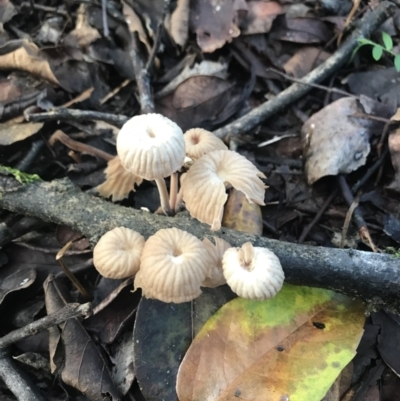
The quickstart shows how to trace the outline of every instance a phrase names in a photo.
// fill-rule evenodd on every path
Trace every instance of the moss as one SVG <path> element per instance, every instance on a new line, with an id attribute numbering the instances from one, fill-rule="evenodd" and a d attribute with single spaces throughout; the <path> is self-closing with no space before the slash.
<path id="1" fill-rule="evenodd" d="M 7 173 L 13 175 L 14 177 L 19 183 L 24 184 L 29 184 L 36 181 L 40 181 L 42 179 L 36 174 L 29 174 L 25 173 L 13 168 L 1 165 L 0 166 L 0 173 Z"/>

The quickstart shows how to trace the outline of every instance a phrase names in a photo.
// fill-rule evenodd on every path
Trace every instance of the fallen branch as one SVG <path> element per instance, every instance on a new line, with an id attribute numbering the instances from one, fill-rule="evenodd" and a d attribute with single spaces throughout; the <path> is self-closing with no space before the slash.
<path id="1" fill-rule="evenodd" d="M 58 311 L 43 318 L 37 320 L 19 329 L 15 330 L 0 338 L 0 349 L 3 349 L 16 342 L 22 339 L 37 333 L 64 322 L 72 318 L 82 317 L 82 316 L 86 317 L 92 315 L 91 303 L 79 304 L 75 303 L 67 304 L 67 305 Z"/>
<path id="2" fill-rule="evenodd" d="M 0 207 L 21 214 L 34 216 L 43 220 L 65 225 L 79 231 L 89 239 L 92 245 L 107 231 L 118 226 L 128 227 L 139 232 L 147 238 L 161 228 L 176 227 L 189 232 L 199 238 L 218 236 L 226 240 L 233 246 L 239 246 L 250 240 L 255 246 L 267 247 L 274 251 L 280 259 L 288 282 L 295 284 L 331 289 L 352 296 L 356 296 L 378 305 L 385 305 L 395 308 L 400 307 L 400 260 L 388 254 L 379 254 L 360 251 L 308 246 L 288 243 L 252 235 L 223 228 L 217 232 L 210 231 L 209 227 L 188 217 L 187 213 L 181 213 L 174 217 L 159 216 L 144 211 L 127 208 L 90 196 L 77 188 L 67 179 L 57 180 L 50 182 L 39 181 L 28 185 L 22 185 L 16 182 L 14 178 L 4 175 L 0 180 Z"/>
<path id="3" fill-rule="evenodd" d="M 359 38 L 368 37 L 387 19 L 393 15 L 396 9 L 395 5 L 387 1 L 383 1 L 371 12 L 365 15 L 358 23 L 358 27 L 335 53 L 323 63 L 308 74 L 302 78 L 302 82 L 293 84 L 272 99 L 255 108 L 247 114 L 215 131 L 213 133 L 222 139 L 227 139 L 231 136 L 235 136 L 252 129 L 263 121 L 281 110 L 300 98 L 313 89 L 312 84 L 318 83 L 326 79 L 343 66 L 349 59 L 354 49 L 357 47 Z"/>

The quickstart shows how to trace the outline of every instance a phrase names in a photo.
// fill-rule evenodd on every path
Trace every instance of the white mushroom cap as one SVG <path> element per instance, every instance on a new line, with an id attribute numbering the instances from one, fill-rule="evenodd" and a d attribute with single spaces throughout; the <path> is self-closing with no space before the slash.
<path id="1" fill-rule="evenodd" d="M 192 235 L 176 228 L 162 229 L 152 236 L 146 241 L 141 260 L 141 268 L 135 278 L 135 289 L 142 288 L 143 295 L 147 298 L 154 298 L 166 302 L 171 302 L 178 303 L 190 301 L 201 294 L 200 287 L 206 276 L 209 264 L 209 258 L 201 241 Z"/>
<path id="2" fill-rule="evenodd" d="M 240 248 L 231 248 L 226 251 L 223 257 L 223 272 L 227 282 L 231 289 L 242 298 L 262 300 L 274 297 L 282 287 L 284 280 L 284 273 L 278 257 L 272 252 L 266 248 L 257 247 L 253 247 L 251 243 L 247 242 Z"/>
<path id="3" fill-rule="evenodd" d="M 103 197 L 107 198 L 111 196 L 112 201 L 115 202 L 123 199 L 127 197 L 131 191 L 135 191 L 134 184 L 139 185 L 142 183 L 143 179 L 126 170 L 122 165 L 118 156 L 116 156 L 108 162 L 108 166 L 105 170 L 106 179 L 104 183 L 96 187 L 97 192 Z"/>
<path id="4" fill-rule="evenodd" d="M 202 284 L 202 287 L 208 287 L 213 288 L 221 285 L 226 284 L 226 280 L 223 274 L 222 263 L 222 259 L 225 251 L 231 247 L 229 243 L 222 239 L 214 236 L 215 245 L 208 239 L 206 237 L 203 241 L 204 246 L 210 257 L 210 263 L 208 272 L 207 277 Z"/>
<path id="5" fill-rule="evenodd" d="M 140 266 L 140 259 L 144 246 L 145 241 L 142 235 L 128 228 L 122 227 L 117 227 L 103 235 L 95 246 L 93 253 L 93 263 L 95 267 L 101 275 L 108 278 L 119 279 L 127 278 L 136 274 Z"/>
<path id="6" fill-rule="evenodd" d="M 117 152 L 125 169 L 126 169 L 134 174 L 147 180 L 153 180 L 169 176 L 173 173 L 181 168 L 185 157 L 185 144 L 182 130 L 177 124 L 165 117 L 159 114 L 146 114 L 133 117 L 123 125 L 117 137 Z"/>
<path id="7" fill-rule="evenodd" d="M 211 230 L 218 230 L 221 226 L 224 205 L 227 199 L 226 186 L 230 185 L 236 189 L 244 193 L 247 199 L 250 203 L 255 202 L 260 205 L 264 205 L 264 196 L 266 187 L 260 178 L 265 178 L 265 175 L 256 168 L 249 160 L 235 152 L 227 150 L 211 151 L 196 161 L 187 173 L 182 185 L 183 199 L 191 215 L 200 221 L 211 225 Z"/>
<path id="8" fill-rule="evenodd" d="M 228 149 L 224 142 L 211 132 L 201 128 L 194 128 L 189 130 L 184 133 L 184 137 L 186 149 L 186 155 L 195 160 L 196 160 L 203 156 L 203 155 L 215 150 L 228 150 Z"/>

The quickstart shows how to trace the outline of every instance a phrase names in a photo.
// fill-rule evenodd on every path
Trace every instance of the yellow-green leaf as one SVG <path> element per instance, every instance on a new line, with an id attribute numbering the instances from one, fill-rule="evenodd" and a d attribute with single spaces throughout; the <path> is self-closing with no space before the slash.
<path id="1" fill-rule="evenodd" d="M 180 401 L 280 401 L 284 400 L 297 401 L 320 401 L 342 370 L 354 356 L 363 331 L 364 319 L 364 309 L 362 303 L 326 290 L 285 285 L 275 298 L 261 302 L 237 298 L 225 305 L 208 320 L 191 345 L 180 367 L 177 380 L 177 392 Z"/>
<path id="2" fill-rule="evenodd" d="M 224 213 L 222 222 L 222 226 L 255 235 L 261 235 L 263 230 L 263 225 L 261 209 L 259 205 L 255 203 L 249 203 L 245 195 L 241 192 L 233 188 L 230 194 L 224 209 Z"/>

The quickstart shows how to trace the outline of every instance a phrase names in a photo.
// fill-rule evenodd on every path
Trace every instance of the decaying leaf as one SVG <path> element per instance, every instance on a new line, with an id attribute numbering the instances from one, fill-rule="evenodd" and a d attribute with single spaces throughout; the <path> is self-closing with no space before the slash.
<path id="1" fill-rule="evenodd" d="M 222 221 L 222 226 L 255 235 L 261 235 L 263 230 L 263 225 L 261 207 L 255 203 L 249 203 L 245 195 L 241 192 L 233 188 L 230 193 L 229 197 L 224 209 L 224 213 Z"/>
<path id="2" fill-rule="evenodd" d="M 25 139 L 35 134 L 42 128 L 44 123 L 31 122 L 25 123 L 16 123 L 11 121 L 4 123 L 0 123 L 0 145 L 9 145 L 14 143 Z"/>
<path id="3" fill-rule="evenodd" d="M 28 287 L 35 281 L 36 277 L 36 270 L 30 269 L 22 269 L 24 270 L 19 270 L 15 272 L 0 280 L 0 304 L 2 303 L 7 294 L 11 292 L 20 290 Z"/>
<path id="4" fill-rule="evenodd" d="M 357 346 L 363 333 L 364 317 L 364 309 L 361 302 L 355 301 L 326 290 L 286 285 L 275 298 L 261 302 L 238 298 L 225 305 L 210 318 L 195 338 L 183 360 L 178 373 L 177 384 L 178 397 L 180 401 L 198 400 L 207 401 L 232 401 L 238 399 L 250 401 L 280 401 L 284 400 L 297 401 L 320 401 L 341 371 L 355 355 Z"/>
<path id="5" fill-rule="evenodd" d="M 183 47 L 187 41 L 189 28 L 190 0 L 178 0 L 176 7 L 171 16 L 169 23 L 169 31 L 175 43 Z"/>
<path id="6" fill-rule="evenodd" d="M 398 128 L 389 135 L 388 144 L 390 152 L 392 164 L 395 170 L 395 176 L 393 180 L 389 185 L 388 188 L 392 189 L 400 193 L 400 128 Z"/>
<path id="7" fill-rule="evenodd" d="M 349 98 L 342 98 L 330 104 L 310 117 L 303 126 L 301 132 L 307 150 L 305 168 L 308 182 L 310 185 L 324 176 L 350 173 L 365 164 L 368 155 L 370 151 L 369 134 L 370 121 L 363 119 L 352 117 L 353 114 L 361 112 L 360 106 L 356 99 L 348 97 Z"/>
<path id="8" fill-rule="evenodd" d="M 283 8 L 278 2 L 272 1 L 247 1 L 248 12 L 241 26 L 241 30 L 242 34 L 247 34 L 268 33 L 276 16 L 283 13 Z"/>
<path id="9" fill-rule="evenodd" d="M 197 34 L 197 42 L 203 52 L 210 53 L 223 46 L 226 42 L 230 42 L 234 38 L 240 35 L 240 31 L 238 27 L 239 17 L 239 12 L 247 11 L 247 3 L 243 0 L 194 0 L 190 16 L 190 21 L 191 29 Z"/>
<path id="10" fill-rule="evenodd" d="M 4 47 L 3 51 L 0 56 L 0 69 L 15 69 L 25 71 L 34 75 L 42 78 L 54 84 L 59 85 L 59 82 L 52 71 L 50 65 L 47 60 L 40 56 L 40 52 L 38 48 L 34 43 L 24 39 L 25 40 L 19 40 L 8 42 Z M 9 51 L 6 51 L 6 46 Z"/>
<path id="11" fill-rule="evenodd" d="M 329 53 L 323 50 L 316 47 L 307 46 L 298 50 L 283 66 L 284 70 L 289 74 L 297 78 L 301 78 L 307 74 L 319 65 L 330 57 Z"/>
<path id="12" fill-rule="evenodd" d="M 51 346 L 50 351 L 51 359 L 51 363 L 58 367 L 63 381 L 67 384 L 75 388 L 83 393 L 92 401 L 104 401 L 104 396 L 108 395 L 109 399 L 113 401 L 121 400 L 111 378 L 111 374 L 106 361 L 78 319 L 71 319 L 60 325 L 62 344 L 54 337 L 50 336 Z M 64 287 L 53 278 L 55 277 L 50 274 L 44 284 L 46 308 L 48 314 L 56 312 L 68 303 L 68 293 Z M 58 328 L 53 327 L 53 332 L 49 333 L 54 335 Z M 55 352 L 58 347 L 62 347 L 62 352 Z"/>

